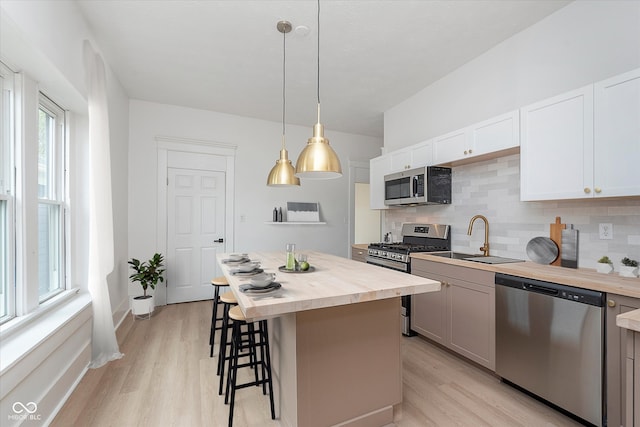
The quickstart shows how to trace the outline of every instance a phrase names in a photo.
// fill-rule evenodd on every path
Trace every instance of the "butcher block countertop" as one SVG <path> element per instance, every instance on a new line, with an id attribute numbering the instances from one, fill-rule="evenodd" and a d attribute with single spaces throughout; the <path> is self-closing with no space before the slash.
<path id="1" fill-rule="evenodd" d="M 638 332 L 640 332 L 640 309 L 639 309 L 617 315 L 616 318 L 616 322 L 617 326 Z"/>
<path id="2" fill-rule="evenodd" d="M 261 267 L 267 272 L 276 273 L 276 281 L 282 285 L 281 289 L 265 294 L 249 295 L 240 291 L 239 286 L 249 282 L 248 277 L 239 277 L 230 273 L 231 268 L 223 262 L 230 254 L 218 254 L 217 259 L 234 293 L 243 312 L 247 318 L 255 320 L 274 317 L 284 314 L 314 309 L 331 307 L 403 296 L 412 294 L 436 291 L 440 290 L 440 282 L 328 254 L 311 251 L 299 252 L 308 255 L 309 264 L 316 270 L 306 273 L 289 273 L 279 271 L 279 267 L 285 265 L 285 251 L 280 252 L 254 252 L 248 254 L 250 260 L 261 261 Z"/>
<path id="3" fill-rule="evenodd" d="M 459 266 L 529 278 L 587 289 L 637 298 L 640 298 L 640 278 L 630 278 L 622 277 L 617 274 L 605 274 L 599 273 L 594 269 L 579 268 L 575 269 L 557 266 L 545 265 L 527 261 L 525 262 L 498 264 L 485 264 L 471 261 L 451 259 L 423 253 L 411 254 L 411 258 L 444 263 Z"/>

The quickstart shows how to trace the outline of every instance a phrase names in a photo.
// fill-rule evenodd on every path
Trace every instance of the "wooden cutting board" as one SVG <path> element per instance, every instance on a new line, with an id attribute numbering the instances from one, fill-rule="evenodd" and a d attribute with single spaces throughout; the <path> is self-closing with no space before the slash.
<path id="1" fill-rule="evenodd" d="M 550 224 L 550 239 L 554 241 L 558 247 L 558 257 L 549 265 L 554 265 L 561 266 L 561 259 L 562 237 L 562 230 L 566 228 L 566 224 L 561 224 L 561 219 L 558 215 L 555 219 L 555 223 Z"/>

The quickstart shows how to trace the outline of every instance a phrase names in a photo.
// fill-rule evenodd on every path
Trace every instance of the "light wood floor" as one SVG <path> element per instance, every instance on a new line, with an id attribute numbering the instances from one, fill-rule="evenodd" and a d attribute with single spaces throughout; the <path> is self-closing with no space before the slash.
<path id="1" fill-rule="evenodd" d="M 89 370 L 52 423 L 53 427 L 84 426 L 98 427 L 117 426 L 227 426 L 228 407 L 217 394 L 218 378 L 215 374 L 217 357 L 210 358 L 208 341 L 211 310 L 211 301 L 171 305 L 158 308 L 151 320 L 125 320 L 118 330 L 118 340 L 125 357 L 99 369 Z M 579 425 L 566 417 L 502 383 L 494 375 L 416 337 L 402 339 L 404 381 L 403 402 L 394 409 L 394 425 L 399 427 L 428 426 L 569 426 Z M 263 396 L 260 389 L 252 387 L 237 391 L 234 426 L 280 426 L 269 418 L 268 396 Z"/>

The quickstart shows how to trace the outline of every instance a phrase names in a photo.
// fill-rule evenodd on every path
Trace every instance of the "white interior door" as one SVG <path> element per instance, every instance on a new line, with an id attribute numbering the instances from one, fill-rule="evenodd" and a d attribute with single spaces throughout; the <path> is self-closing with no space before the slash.
<path id="1" fill-rule="evenodd" d="M 167 209 L 167 303 L 174 303 L 212 299 L 213 290 L 210 280 L 220 274 L 216 261 L 216 253 L 225 251 L 225 173 L 217 171 L 177 168 L 168 167 Z"/>

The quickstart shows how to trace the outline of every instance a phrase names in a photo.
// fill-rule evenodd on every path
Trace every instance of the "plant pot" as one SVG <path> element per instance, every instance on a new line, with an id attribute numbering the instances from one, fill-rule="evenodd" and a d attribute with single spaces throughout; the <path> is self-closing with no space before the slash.
<path id="1" fill-rule="evenodd" d="M 146 296 L 138 296 L 133 298 L 132 303 L 131 309 L 132 315 L 137 316 L 147 316 L 149 319 L 155 307 L 153 295 L 148 295 Z"/>
<path id="2" fill-rule="evenodd" d="M 624 266 L 624 265 L 620 267 L 620 276 L 625 277 L 631 277 L 633 278 L 638 277 L 638 267 Z"/>
<path id="3" fill-rule="evenodd" d="M 597 266 L 597 272 L 605 274 L 610 274 L 612 271 L 613 273 L 613 267 L 611 264 L 605 263 L 598 263 Z"/>

